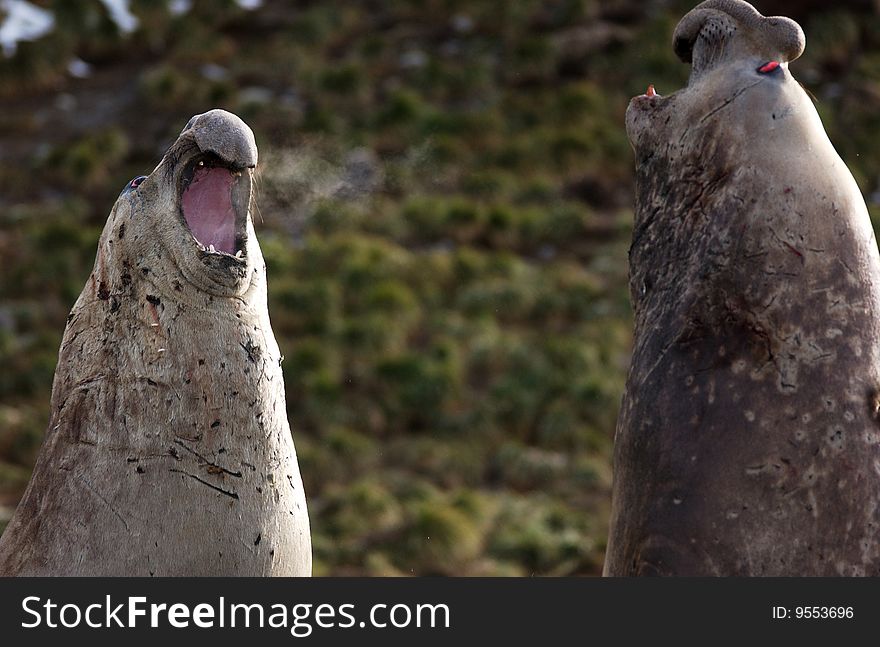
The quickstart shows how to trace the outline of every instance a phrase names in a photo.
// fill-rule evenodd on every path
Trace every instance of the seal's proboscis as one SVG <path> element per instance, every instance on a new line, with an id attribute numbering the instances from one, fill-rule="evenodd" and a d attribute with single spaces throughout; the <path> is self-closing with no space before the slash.
<path id="1" fill-rule="evenodd" d="M 306 502 L 286 412 L 281 356 L 269 323 L 265 265 L 250 216 L 253 174 L 258 152 L 251 129 L 238 117 L 221 109 L 194 116 L 153 172 L 128 184 L 117 200 L 101 236 L 94 268 L 67 321 L 53 384 L 49 425 L 30 483 L 0 543 L 0 575 L 217 576 L 305 576 L 311 573 L 311 548 Z"/>
<path id="2" fill-rule="evenodd" d="M 811 100 L 788 69 L 806 46 L 802 28 L 787 18 L 762 16 L 750 4 L 737 0 L 709 0 L 685 16 L 674 33 L 674 51 L 693 67 L 688 86 L 664 98 L 653 89 L 631 100 L 625 123 L 635 152 L 637 180 L 636 213 L 630 259 L 630 288 L 635 320 L 633 357 L 615 436 L 612 518 L 605 568 L 606 575 L 880 575 L 880 259 L 864 200 L 850 172 L 830 143 Z"/>

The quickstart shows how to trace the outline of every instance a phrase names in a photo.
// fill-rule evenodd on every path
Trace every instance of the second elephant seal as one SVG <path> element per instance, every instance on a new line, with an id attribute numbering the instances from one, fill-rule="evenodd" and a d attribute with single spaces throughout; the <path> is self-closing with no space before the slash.
<path id="1" fill-rule="evenodd" d="M 0 575 L 251 576 L 305 576 L 311 573 L 311 547 L 306 502 L 286 412 L 280 353 L 271 328 L 267 308 L 265 266 L 250 216 L 253 171 L 258 154 L 251 129 L 237 116 L 219 109 L 193 117 L 152 174 L 132 181 L 118 198 L 101 236 L 95 267 L 68 319 L 54 379 L 49 426 L 30 483 L 0 543 Z"/>
<path id="2" fill-rule="evenodd" d="M 627 130 L 635 151 L 637 176 L 636 214 L 630 258 L 630 285 L 635 317 L 634 352 L 615 437 L 612 518 L 605 568 L 607 575 L 880 575 L 880 260 L 866 206 L 854 179 L 828 139 L 813 104 L 787 67 L 805 48 L 801 28 L 788 18 L 765 17 L 741 0 L 710 0 L 685 16 L 674 33 L 674 50 L 693 67 L 687 87 L 665 98 L 651 91 L 632 100 L 627 112 Z"/>

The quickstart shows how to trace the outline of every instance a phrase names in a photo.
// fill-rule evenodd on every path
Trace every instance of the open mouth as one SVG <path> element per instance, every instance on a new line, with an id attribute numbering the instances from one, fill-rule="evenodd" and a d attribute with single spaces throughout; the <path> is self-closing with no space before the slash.
<path id="1" fill-rule="evenodd" d="M 185 222 L 201 251 L 207 254 L 226 256 L 243 261 L 246 254 L 246 225 L 250 194 L 250 176 L 247 170 L 231 168 L 218 157 L 211 154 L 199 154 L 187 163 L 180 180 L 180 208 Z"/>

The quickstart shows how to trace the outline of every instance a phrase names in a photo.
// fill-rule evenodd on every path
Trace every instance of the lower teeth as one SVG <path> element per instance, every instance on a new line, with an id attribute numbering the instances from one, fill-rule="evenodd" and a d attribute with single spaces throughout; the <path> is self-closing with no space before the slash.
<path id="1" fill-rule="evenodd" d="M 206 247 L 200 243 L 199 245 L 200 249 L 204 252 L 208 253 L 217 254 L 224 253 L 222 252 L 218 252 L 213 244 L 211 244 Z M 239 250 L 235 253 L 234 257 L 239 259 L 243 259 L 243 250 Z"/>

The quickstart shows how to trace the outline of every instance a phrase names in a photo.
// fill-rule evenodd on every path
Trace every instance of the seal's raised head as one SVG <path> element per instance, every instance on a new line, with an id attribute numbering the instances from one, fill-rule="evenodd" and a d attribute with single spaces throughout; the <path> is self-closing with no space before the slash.
<path id="1" fill-rule="evenodd" d="M 627 131 L 638 154 L 651 154 L 658 142 L 671 136 L 670 127 L 685 131 L 689 126 L 702 123 L 720 109 L 730 107 L 730 111 L 744 117 L 753 109 L 770 114 L 781 93 L 804 94 L 788 71 L 788 64 L 801 56 L 805 46 L 805 36 L 800 26 L 786 17 L 764 17 L 750 4 L 741 0 L 709 0 L 700 4 L 682 19 L 674 32 L 673 47 L 680 60 L 691 64 L 691 75 L 687 88 L 668 97 L 661 97 L 650 88 L 647 93 L 634 98 L 627 112 Z M 754 93 L 762 96 L 751 101 L 738 101 L 735 107 L 731 105 L 740 95 L 763 84 L 762 88 Z"/>
<path id="2" fill-rule="evenodd" d="M 137 178 L 128 184 L 119 197 L 112 216 L 129 234 L 126 244 L 129 257 L 149 258 L 160 248 L 169 255 L 185 280 L 197 289 L 221 296 L 238 296 L 248 289 L 253 272 L 251 262 L 255 244 L 249 210 L 251 200 L 253 175 L 258 155 L 253 132 L 238 116 L 223 110 L 215 109 L 192 118 L 150 176 Z"/>

